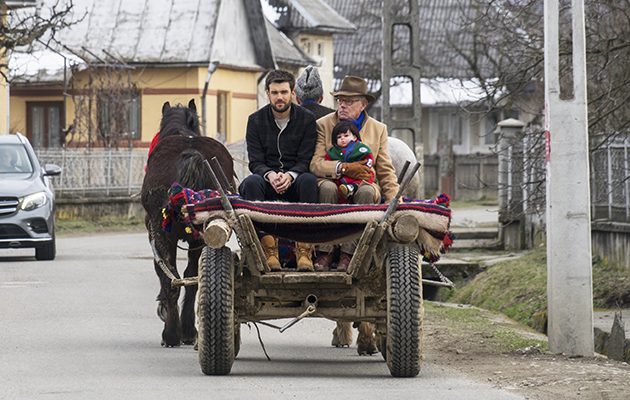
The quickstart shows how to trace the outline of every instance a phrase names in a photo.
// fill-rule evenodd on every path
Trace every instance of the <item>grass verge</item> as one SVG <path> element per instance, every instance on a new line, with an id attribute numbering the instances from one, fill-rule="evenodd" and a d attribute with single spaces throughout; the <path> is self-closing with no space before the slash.
<path id="1" fill-rule="evenodd" d="M 448 292 L 442 292 L 442 300 L 458 303 L 469 304 L 482 308 L 502 313 L 509 317 L 541 332 L 545 331 L 547 300 L 546 295 L 547 277 L 546 252 L 544 247 L 527 252 L 524 256 L 517 259 L 501 262 L 493 265 L 470 281 L 461 283 L 455 290 Z M 610 264 L 604 260 L 595 258 L 593 264 L 593 299 L 595 307 L 604 308 L 626 307 L 630 306 L 630 279 L 626 268 Z"/>
<path id="2" fill-rule="evenodd" d="M 76 235 L 90 233 L 117 232 L 145 232 L 144 219 L 136 217 L 127 218 L 125 217 L 111 217 L 107 216 L 91 220 L 69 220 L 57 219 L 56 224 L 56 232 L 60 235 Z"/>
<path id="3" fill-rule="evenodd" d="M 456 335 L 464 333 L 477 338 L 483 338 L 484 347 L 495 353 L 501 353 L 512 352 L 529 347 L 547 351 L 547 341 L 534 338 L 524 328 L 513 321 L 494 315 L 491 311 L 470 307 L 454 307 L 432 302 L 425 302 L 426 315 L 440 325 L 440 329 L 446 328 L 451 331 L 448 335 Z"/>

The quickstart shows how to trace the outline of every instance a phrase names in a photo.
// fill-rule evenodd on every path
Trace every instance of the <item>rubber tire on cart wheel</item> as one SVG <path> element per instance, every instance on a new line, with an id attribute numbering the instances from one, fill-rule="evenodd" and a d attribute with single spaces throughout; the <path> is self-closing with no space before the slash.
<path id="1" fill-rule="evenodd" d="M 41 246 L 35 248 L 35 258 L 42 261 L 49 260 L 54 260 L 56 255 L 56 242 L 54 236 L 52 240 Z"/>
<path id="2" fill-rule="evenodd" d="M 236 337 L 234 311 L 234 274 L 233 259 L 230 248 L 224 247 L 216 250 L 206 246 L 202 251 L 199 263 L 198 324 L 198 352 L 200 365 L 203 373 L 207 375 L 226 375 L 230 373 L 235 357 L 235 341 Z"/>
<path id="3" fill-rule="evenodd" d="M 386 266 L 387 276 L 387 354 L 386 359 L 391 375 L 395 377 L 414 377 L 420 372 L 422 352 L 423 306 L 420 261 L 419 254 L 415 247 L 397 245 L 389 249 Z"/>

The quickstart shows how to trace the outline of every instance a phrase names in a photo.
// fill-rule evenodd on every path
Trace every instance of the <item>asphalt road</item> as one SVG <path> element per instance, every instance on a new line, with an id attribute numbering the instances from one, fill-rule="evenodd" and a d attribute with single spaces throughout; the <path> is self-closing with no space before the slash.
<path id="1" fill-rule="evenodd" d="M 412 379 L 393 379 L 381 356 L 359 357 L 354 349 L 337 349 L 330 346 L 331 321 L 316 319 L 305 320 L 282 334 L 262 325 L 261 334 L 271 361 L 267 361 L 258 341 L 255 327 L 243 326 L 241 351 L 229 376 L 209 377 L 201 373 L 193 347 L 165 348 L 160 347 L 161 323 L 155 313 L 158 284 L 150 259 L 151 253 L 145 234 L 115 234 L 58 238 L 58 258 L 51 262 L 35 261 L 33 250 L 0 250 L 0 399 L 171 399 L 175 398 L 252 399 L 407 399 L 520 399 L 517 395 L 494 388 L 483 382 L 476 382 L 451 370 L 432 365 L 430 354 L 425 362 L 420 376 Z"/>

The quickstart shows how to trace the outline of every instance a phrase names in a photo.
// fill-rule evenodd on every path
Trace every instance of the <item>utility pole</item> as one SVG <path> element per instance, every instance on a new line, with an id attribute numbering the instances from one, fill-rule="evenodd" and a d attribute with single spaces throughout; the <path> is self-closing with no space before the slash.
<path id="1" fill-rule="evenodd" d="M 559 54 L 559 0 L 545 0 L 544 18 L 545 96 L 545 121 L 547 180 L 546 222 L 547 240 L 547 270 L 548 328 L 549 350 L 555 353 L 562 353 L 572 356 L 594 356 L 593 330 L 592 273 L 591 244 L 589 165 L 584 16 L 584 0 L 571 0 L 572 32 L 573 99 L 560 99 Z"/>
<path id="2" fill-rule="evenodd" d="M 382 102 L 382 112 L 381 119 L 388 127 L 390 136 L 397 137 L 406 142 L 418 158 L 422 161 L 423 157 L 421 145 L 421 104 L 420 93 L 421 75 L 419 42 L 420 38 L 419 27 L 420 22 L 418 1 L 408 1 L 408 7 L 397 11 L 396 5 L 401 3 L 394 0 L 384 0 L 382 12 L 383 46 L 381 76 L 382 92 L 381 96 Z M 390 94 L 391 80 L 394 77 L 408 78 L 412 89 L 411 108 L 411 115 L 395 117 L 390 102 Z M 406 64 L 400 60 L 394 65 L 392 58 L 394 48 L 401 48 L 407 46 L 407 51 L 401 51 L 409 56 Z M 395 34 L 395 29 L 408 29 L 409 43 L 401 43 Z M 421 168 L 420 174 L 422 178 L 423 173 Z"/>

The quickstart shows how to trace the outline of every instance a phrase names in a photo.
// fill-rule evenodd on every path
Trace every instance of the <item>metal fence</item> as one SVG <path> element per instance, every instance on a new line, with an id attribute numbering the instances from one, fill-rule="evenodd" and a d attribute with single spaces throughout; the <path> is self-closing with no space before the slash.
<path id="1" fill-rule="evenodd" d="M 630 171 L 629 167 L 630 161 L 630 136 L 626 133 L 613 135 L 599 135 L 591 138 L 591 156 L 590 160 L 591 180 L 591 205 L 592 219 L 601 219 L 618 222 L 630 222 Z"/>
<path id="2" fill-rule="evenodd" d="M 140 192 L 144 178 L 148 149 L 144 148 L 122 149 L 42 149 L 35 151 L 41 164 L 52 163 L 62 167 L 62 175 L 51 178 L 58 198 L 127 196 L 136 195 Z M 247 163 L 246 147 L 242 141 L 226 146 L 235 159 L 234 166 L 237 177 L 241 180 L 249 174 Z"/>
<path id="3" fill-rule="evenodd" d="M 58 198 L 132 196 L 140 192 L 144 176 L 144 169 L 147 159 L 147 148 L 121 149 L 72 149 L 43 149 L 35 151 L 41 164 L 52 163 L 59 165 L 62 169 L 62 174 L 52 179 Z M 459 155 L 454 157 L 455 171 L 455 192 L 450 194 L 455 198 L 464 199 L 497 198 L 497 155 Z M 425 156 L 424 162 L 425 195 L 429 197 L 439 191 L 439 155 Z M 226 145 L 234 160 L 234 169 L 239 182 L 250 174 L 247 163 L 247 153 L 245 143 L 243 141 Z"/>
<path id="4" fill-rule="evenodd" d="M 61 175 L 53 178 L 56 195 L 61 198 L 107 196 L 127 196 L 139 193 L 141 188 L 144 175 L 144 168 L 147 158 L 147 149 L 43 149 L 35 151 L 41 164 L 52 163 L 56 164 L 62 168 Z"/>
<path id="5" fill-rule="evenodd" d="M 604 220 L 618 222 L 630 222 L 630 134 L 593 135 L 590 140 L 590 170 L 591 216 L 592 220 Z M 546 208 L 546 171 L 544 131 L 539 127 L 530 127 L 524 131 L 522 136 L 505 150 L 505 154 L 499 154 L 499 158 L 505 157 L 506 161 L 504 185 L 500 184 L 500 191 L 504 197 L 502 203 L 506 205 L 508 213 L 543 216 Z"/>
<path id="6" fill-rule="evenodd" d="M 497 199 L 497 193 L 498 160 L 496 154 L 468 154 L 466 155 L 454 155 L 453 160 L 454 168 L 453 170 L 454 192 L 449 194 L 453 199 L 462 200 Z M 424 156 L 424 178 L 425 196 L 430 197 L 440 192 L 440 156 L 436 154 Z"/>
<path id="7" fill-rule="evenodd" d="M 509 219 L 522 214 L 542 216 L 545 212 L 546 190 L 546 174 L 545 141 L 544 130 L 538 126 L 529 126 L 519 135 L 509 138 L 501 137 L 498 155 L 501 164 L 505 161 L 505 165 L 499 168 L 499 201 L 502 206 L 502 213 L 509 215 Z"/>

